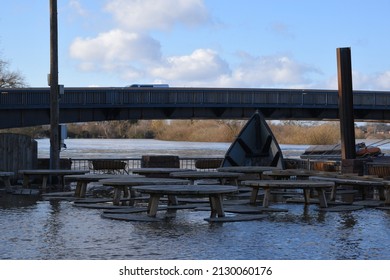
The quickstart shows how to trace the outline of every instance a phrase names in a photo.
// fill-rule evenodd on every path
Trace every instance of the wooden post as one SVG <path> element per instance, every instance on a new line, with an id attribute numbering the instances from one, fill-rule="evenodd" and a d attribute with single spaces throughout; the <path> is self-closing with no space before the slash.
<path id="1" fill-rule="evenodd" d="M 342 159 L 356 159 L 355 140 L 354 122 L 353 101 L 352 78 L 351 55 L 350 48 L 338 48 L 337 51 L 338 80 L 338 88 L 340 124 L 341 136 L 341 145 Z"/>
<path id="2" fill-rule="evenodd" d="M 59 99 L 58 76 L 58 35 L 57 12 L 57 0 L 50 0 L 50 169 L 58 169 L 59 167 L 60 152 L 59 145 Z"/>

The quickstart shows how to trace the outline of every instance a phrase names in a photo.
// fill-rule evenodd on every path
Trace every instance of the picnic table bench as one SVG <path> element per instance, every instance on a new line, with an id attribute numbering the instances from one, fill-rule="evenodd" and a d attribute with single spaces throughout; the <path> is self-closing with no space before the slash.
<path id="1" fill-rule="evenodd" d="M 170 177 L 177 178 L 187 179 L 191 181 L 191 184 L 194 184 L 195 180 L 212 179 L 216 179 L 222 184 L 227 184 L 225 183 L 229 180 L 235 181 L 234 182 L 237 187 L 238 183 L 238 178 L 244 175 L 243 173 L 233 172 L 222 172 L 216 171 L 218 172 L 209 171 L 211 172 L 195 171 L 190 171 L 186 172 L 176 172 L 170 173 Z"/>
<path id="2" fill-rule="evenodd" d="M 364 199 L 366 198 L 367 188 L 370 187 L 377 188 L 383 191 L 383 198 L 386 204 L 390 204 L 390 181 L 384 180 L 381 178 L 370 177 L 356 176 L 342 176 L 340 175 L 335 177 L 321 176 L 313 176 L 309 179 L 317 180 L 333 182 L 334 184 L 331 191 L 330 200 L 334 201 L 336 198 L 337 190 L 342 186 L 346 186 L 357 187 L 361 189 L 363 198 Z"/>
<path id="3" fill-rule="evenodd" d="M 175 172 L 194 171 L 193 169 L 172 168 L 157 167 L 152 167 L 148 168 L 135 168 L 130 170 L 131 172 L 136 174 L 143 175 L 146 177 L 155 178 L 168 178 L 170 177 L 170 173 Z"/>
<path id="4" fill-rule="evenodd" d="M 194 185 L 156 185 L 150 186 L 142 186 L 134 187 L 134 189 L 142 193 L 145 193 L 150 195 L 148 206 L 148 216 L 152 217 L 156 217 L 159 202 L 161 197 L 165 195 L 172 196 L 184 195 L 187 196 L 208 196 L 210 204 L 211 210 L 210 218 L 220 217 L 224 217 L 225 215 L 223 204 L 223 195 L 236 192 L 239 188 L 235 186 L 225 185 L 208 185 L 204 186 Z"/>
<path id="5" fill-rule="evenodd" d="M 32 169 L 30 170 L 19 170 L 19 173 L 23 175 L 23 187 L 28 188 L 30 185 L 30 176 L 41 176 L 42 178 L 42 189 L 46 192 L 48 179 L 51 176 L 56 176 L 60 178 L 60 183 L 63 189 L 65 185 L 64 175 L 80 174 L 84 174 L 88 172 L 88 171 L 79 170 L 59 169 Z"/>
<path id="6" fill-rule="evenodd" d="M 281 169 L 277 167 L 267 166 L 226 166 L 228 167 L 223 167 L 217 168 L 217 171 L 222 172 L 234 172 L 243 173 L 248 176 L 252 179 L 261 179 L 263 174 L 263 172 L 275 170 L 279 170 Z"/>
<path id="7" fill-rule="evenodd" d="M 124 161 L 119 160 L 103 159 L 96 159 L 98 160 L 93 160 L 89 163 L 91 164 L 90 168 L 94 171 L 101 171 L 105 173 L 113 174 L 124 173 L 128 174 L 127 170 L 126 169 L 127 163 Z"/>
<path id="8" fill-rule="evenodd" d="M 119 178 L 119 176 L 144 177 L 143 176 L 134 174 L 135 175 L 127 175 L 105 174 L 93 174 L 87 173 L 89 174 L 78 174 L 68 175 L 64 176 L 64 180 L 67 182 L 76 182 L 76 187 L 74 196 L 77 197 L 85 197 L 86 192 L 87 188 L 87 185 L 92 182 L 97 182 L 102 179 Z"/>
<path id="9" fill-rule="evenodd" d="M 133 187 L 137 186 L 150 185 L 189 185 L 189 180 L 184 180 L 168 178 L 162 178 L 132 177 L 130 176 L 126 177 L 124 176 L 119 178 L 118 177 L 114 178 L 106 179 L 99 180 L 99 182 L 106 186 L 110 186 L 114 188 L 114 192 L 113 205 L 120 205 L 120 201 L 123 193 L 123 198 L 130 199 L 130 204 L 133 205 L 134 201 L 135 192 Z"/>
<path id="10" fill-rule="evenodd" d="M 302 189 L 304 193 L 305 204 L 309 204 L 310 198 L 310 190 L 313 189 L 317 190 L 320 207 L 326 208 L 328 206 L 325 194 L 325 190 L 334 187 L 334 183 L 325 181 L 303 180 L 248 180 L 240 183 L 243 185 L 251 187 L 252 191 L 250 199 L 250 204 L 256 204 L 257 195 L 260 188 L 264 189 L 263 207 L 268 207 L 269 205 L 270 191 L 273 189 Z"/>

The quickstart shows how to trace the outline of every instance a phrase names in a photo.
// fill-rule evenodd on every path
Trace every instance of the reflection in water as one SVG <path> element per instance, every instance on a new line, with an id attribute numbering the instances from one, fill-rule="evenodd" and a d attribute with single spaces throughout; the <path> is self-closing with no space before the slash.
<path id="1" fill-rule="evenodd" d="M 271 207 L 287 209 L 289 212 L 270 212 L 265 219 L 255 221 L 211 224 L 203 220 L 209 216 L 209 211 L 178 210 L 170 213 L 168 218 L 162 222 L 150 223 L 118 221 L 100 218 L 101 210 L 74 207 L 72 203 L 67 201 L 41 201 L 36 197 L 14 196 L 0 193 L 0 259 L 103 259 L 231 259 L 235 260 L 244 259 L 293 259 L 390 259 L 390 212 L 367 208 L 359 211 L 338 213 L 318 211 L 318 205 L 305 205 L 292 203 L 275 203 Z M 122 156 L 130 157 L 146 152 L 153 145 L 155 153 L 161 153 L 161 147 L 167 147 L 164 141 L 148 141 L 145 148 L 145 141 L 114 141 L 121 144 L 119 152 L 112 141 L 106 140 L 107 149 L 111 147 L 109 156 L 118 157 L 118 152 Z M 189 150 L 188 143 L 169 143 L 180 156 L 203 155 L 208 152 L 223 156 L 229 144 L 193 144 Z M 68 141 L 67 155 L 103 156 L 90 153 L 96 147 L 103 146 L 100 141 Z M 43 143 L 39 141 L 39 154 Z M 172 152 L 165 148 L 164 152 Z M 190 154 L 185 155 L 188 149 Z"/>
<path id="2" fill-rule="evenodd" d="M 288 212 L 270 212 L 265 219 L 258 221 L 211 224 L 203 220 L 209 216 L 209 211 L 177 210 L 175 214 L 161 222 L 151 223 L 118 221 L 100 218 L 101 210 L 74 207 L 70 201 L 39 201 L 32 206 L 9 209 L 0 209 L 0 224 L 2 228 L 0 239 L 0 259 L 238 259 L 390 259 L 390 253 L 386 248 L 390 246 L 389 221 L 389 213 L 373 209 L 366 209 L 349 213 L 335 213 L 318 211 L 318 205 L 286 204 L 273 204 L 272 207 L 286 208 Z M 163 215 L 165 211 L 158 214 Z"/>

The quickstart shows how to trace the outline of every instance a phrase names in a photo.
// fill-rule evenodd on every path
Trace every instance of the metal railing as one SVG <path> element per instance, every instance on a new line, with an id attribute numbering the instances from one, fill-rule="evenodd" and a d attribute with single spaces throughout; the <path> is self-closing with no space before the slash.
<path id="1" fill-rule="evenodd" d="M 121 161 L 126 163 L 126 168 L 121 170 L 117 169 L 115 173 L 122 174 L 130 173 L 132 169 L 141 167 L 141 158 L 100 158 L 97 160 L 117 161 Z M 105 170 L 95 170 L 91 162 L 97 159 L 84 159 L 72 158 L 72 170 L 88 170 L 92 173 L 103 173 Z M 195 169 L 201 171 L 208 171 L 215 170 L 215 168 L 204 168 L 200 169 L 195 167 L 196 160 L 203 159 L 205 158 L 189 157 L 184 158 L 180 158 L 180 168 L 185 169 Z M 209 159 L 222 159 L 220 158 L 206 158 Z"/>

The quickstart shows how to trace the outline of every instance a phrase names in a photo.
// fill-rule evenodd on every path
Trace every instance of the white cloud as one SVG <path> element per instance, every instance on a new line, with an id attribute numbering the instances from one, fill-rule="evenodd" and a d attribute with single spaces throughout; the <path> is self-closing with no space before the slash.
<path id="1" fill-rule="evenodd" d="M 206 8 L 204 5 L 203 0 L 110 0 L 106 6 L 106 10 L 111 13 L 122 28 L 133 31 L 157 29 L 164 30 L 171 28 L 174 24 L 184 24 L 190 26 L 198 25 L 207 21 L 209 16 Z"/>
<path id="2" fill-rule="evenodd" d="M 377 75 L 376 79 L 376 84 L 377 88 L 381 89 L 382 90 L 390 90 L 390 70 L 383 72 Z"/>
<path id="3" fill-rule="evenodd" d="M 131 81 L 160 81 L 176 86 L 207 86 L 230 87 L 268 87 L 307 88 L 322 84 L 329 89 L 327 82 L 318 79 L 322 72 L 314 66 L 297 61 L 290 55 L 282 54 L 255 56 L 244 52 L 238 53 L 238 63 L 234 65 L 227 62 L 217 51 L 206 48 L 200 48 L 183 55 L 173 55 L 165 58 L 161 51 L 160 42 L 150 36 L 148 32 L 158 30 L 167 30 L 181 24 L 189 26 L 203 24 L 210 21 L 209 15 L 203 0 L 108 0 L 105 9 L 113 16 L 117 23 L 116 29 L 101 33 L 94 37 L 88 38 L 76 38 L 70 46 L 70 56 L 79 61 L 80 68 L 85 71 L 103 71 L 122 78 L 124 82 Z M 376 83 L 384 87 L 389 86 L 389 80 L 390 72 L 376 76 Z M 287 25 L 277 23 L 272 26 L 274 31 L 292 37 Z M 83 11 L 78 0 L 71 0 L 70 4 L 77 10 Z M 334 78 L 330 83 L 334 85 Z"/>
<path id="4" fill-rule="evenodd" d="M 228 64 L 214 51 L 209 49 L 198 49 L 189 55 L 168 57 L 163 65 L 150 70 L 153 77 L 166 80 L 179 81 L 212 81 L 216 79 L 222 74 L 226 74 L 230 72 Z"/>
<path id="5" fill-rule="evenodd" d="M 318 69 L 313 66 L 307 65 L 294 60 L 292 57 L 285 55 L 255 56 L 242 52 L 240 55 L 241 62 L 234 70 L 232 76 L 232 83 L 241 85 L 242 86 L 250 86 L 265 87 L 269 86 L 300 87 L 309 85 L 314 82 L 309 76 L 314 75 L 322 74 Z"/>
<path id="6" fill-rule="evenodd" d="M 69 2 L 69 6 L 79 15 L 84 16 L 88 15 L 88 12 L 84 9 L 79 1 L 80 0 L 70 0 Z"/>
<path id="7" fill-rule="evenodd" d="M 137 68 L 136 65 L 143 64 L 153 63 L 160 60 L 161 57 L 160 46 L 159 42 L 148 36 L 136 33 L 127 32 L 117 29 L 108 32 L 99 34 L 96 38 L 76 38 L 70 47 L 70 56 L 81 61 L 81 68 L 84 70 L 99 70 L 103 69 L 108 70 L 123 70 L 124 67 Z"/>

